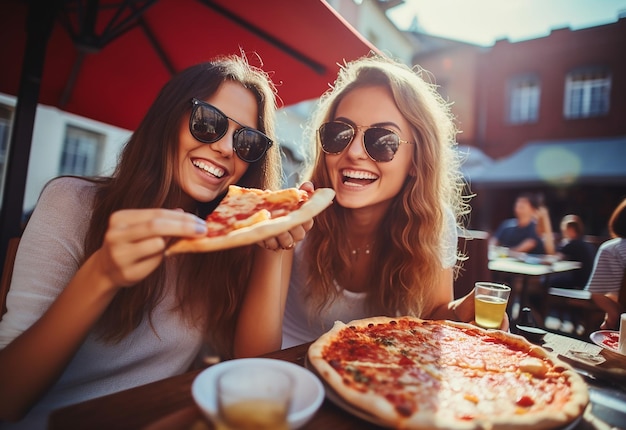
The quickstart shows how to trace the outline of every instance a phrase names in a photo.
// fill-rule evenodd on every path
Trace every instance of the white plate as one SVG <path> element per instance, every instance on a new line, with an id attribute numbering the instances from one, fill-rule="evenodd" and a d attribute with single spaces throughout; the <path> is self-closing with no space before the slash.
<path id="1" fill-rule="evenodd" d="M 325 395 L 324 388 L 320 380 L 310 371 L 296 364 L 282 360 L 265 358 L 248 358 L 225 361 L 207 368 L 196 377 L 192 385 L 192 395 L 196 403 L 207 417 L 211 420 L 217 415 L 216 384 L 218 376 L 225 371 L 241 366 L 252 365 L 256 366 L 260 369 L 267 368 L 278 368 L 289 373 L 295 381 L 294 394 L 288 416 L 288 421 L 291 429 L 298 429 L 309 421 L 322 404 Z"/>
<path id="2" fill-rule="evenodd" d="M 619 333 L 618 331 L 606 330 L 600 330 L 590 334 L 590 339 L 597 345 L 605 349 L 610 351 L 622 355 L 618 351 Z M 615 343 L 615 347 L 605 344 L 604 342 L 608 337 L 615 338 L 616 342 Z"/>

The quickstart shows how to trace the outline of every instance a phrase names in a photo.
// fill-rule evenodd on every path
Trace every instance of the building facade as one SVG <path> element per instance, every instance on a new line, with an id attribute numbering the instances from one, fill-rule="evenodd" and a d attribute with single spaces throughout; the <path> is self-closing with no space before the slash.
<path id="1" fill-rule="evenodd" d="M 478 127 L 475 144 L 496 159 L 507 156 L 530 141 L 540 140 L 622 136 L 626 135 L 626 57 L 626 17 L 615 23 L 577 30 L 563 29 L 553 30 L 549 36 L 515 43 L 504 40 L 497 41 L 492 48 L 481 53 L 477 65 L 477 81 L 478 97 L 476 101 Z"/>
<path id="2" fill-rule="evenodd" d="M 413 62 L 433 72 L 443 96 L 453 102 L 452 108 L 461 131 L 457 141 L 495 160 L 493 164 L 469 178 L 471 192 L 475 194 L 470 227 L 492 232 L 503 219 L 511 217 L 515 197 L 525 190 L 543 194 L 551 214 L 554 230 L 558 229 L 560 218 L 569 213 L 579 214 L 587 225 L 587 234 L 606 236 L 606 223 L 612 210 L 626 194 L 626 161 L 626 136 L 626 58 L 623 54 L 626 38 L 626 17 L 614 23 L 576 30 L 566 28 L 554 30 L 546 37 L 517 42 L 498 40 L 493 47 L 485 48 L 460 43 L 442 44 L 436 49 L 416 53 Z M 423 39 L 429 36 L 416 34 Z"/>

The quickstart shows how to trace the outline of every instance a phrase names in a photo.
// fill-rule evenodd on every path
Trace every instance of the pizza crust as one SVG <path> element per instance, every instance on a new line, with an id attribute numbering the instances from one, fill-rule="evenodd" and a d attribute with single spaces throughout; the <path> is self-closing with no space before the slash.
<path id="1" fill-rule="evenodd" d="M 312 343 L 308 351 L 308 360 L 315 370 L 334 392 L 349 404 L 382 421 L 388 426 L 396 428 L 429 429 L 547 429 L 566 425 L 582 415 L 589 401 L 587 388 L 581 377 L 567 364 L 540 347 L 530 343 L 523 337 L 496 330 L 485 330 L 470 324 L 447 321 L 426 321 L 410 317 L 393 318 L 387 317 L 373 317 L 346 323 L 336 322 L 333 328 Z M 548 408 L 530 413 L 505 415 L 463 420 L 455 419 L 450 411 L 444 411 L 437 413 L 418 411 L 407 417 L 398 413 L 394 406 L 372 390 L 360 391 L 346 384 L 350 382 L 349 378 L 344 379 L 324 357 L 324 349 L 333 343 L 341 331 L 351 326 L 366 327 L 371 324 L 386 324 L 402 319 L 407 319 L 419 322 L 426 322 L 464 329 L 481 336 L 486 335 L 527 352 L 531 356 L 520 362 L 521 371 L 537 375 L 548 370 L 541 368 L 545 359 L 552 364 L 551 369 L 558 372 L 559 377 L 566 379 L 572 391 L 567 402 L 559 408 Z M 382 366 L 393 366 L 393 363 L 377 363 Z"/>
<path id="2" fill-rule="evenodd" d="M 351 405 L 381 420 L 383 424 L 398 428 L 406 428 L 405 424 L 399 416 L 392 404 L 383 400 L 377 395 L 371 392 L 362 392 L 347 387 L 341 375 L 323 357 L 323 352 L 326 347 L 333 342 L 339 332 L 350 326 L 356 326 L 365 327 L 369 324 L 387 323 L 393 319 L 386 317 L 372 317 L 367 319 L 351 321 L 347 324 L 340 321 L 335 322 L 333 328 L 324 334 L 310 345 L 307 356 L 309 361 L 315 370 L 337 395 Z M 435 428 L 433 422 L 423 422 L 426 428 Z"/>
<path id="3" fill-rule="evenodd" d="M 283 216 L 259 222 L 250 226 L 235 230 L 223 236 L 205 237 L 194 239 L 181 239 L 167 249 L 165 255 L 171 255 L 181 253 L 193 253 L 208 252 L 228 249 L 253 244 L 271 238 L 289 230 L 307 221 L 320 213 L 331 204 L 335 194 L 334 190 L 327 188 L 318 188 L 300 208 Z"/>
<path id="4" fill-rule="evenodd" d="M 310 345 L 307 356 L 309 362 L 325 383 L 342 399 L 346 401 L 351 405 L 366 413 L 372 415 L 381 421 L 377 424 L 385 424 L 402 428 L 398 423 L 398 414 L 390 403 L 382 401 L 380 397 L 370 392 L 361 392 L 350 389 L 345 385 L 342 377 L 323 357 L 323 349 L 334 340 L 338 332 L 351 325 L 361 324 L 362 319 L 345 324 L 340 321 L 336 321 L 332 329 L 324 334 Z M 382 317 L 369 318 L 369 321 L 387 319 Z"/>

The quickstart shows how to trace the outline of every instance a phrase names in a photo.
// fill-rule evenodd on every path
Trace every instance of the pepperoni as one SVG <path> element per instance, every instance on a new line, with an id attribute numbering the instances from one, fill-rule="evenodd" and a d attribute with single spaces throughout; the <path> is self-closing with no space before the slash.
<path id="1" fill-rule="evenodd" d="M 398 413 L 403 416 L 407 417 L 411 416 L 416 409 L 416 405 L 412 402 L 409 401 L 401 395 L 392 393 L 388 393 L 385 397 L 395 408 Z"/>
<path id="2" fill-rule="evenodd" d="M 523 407 L 530 407 L 534 405 L 535 404 L 534 400 L 530 397 L 526 395 L 522 395 L 516 402 L 517 405 Z"/>
<path id="3" fill-rule="evenodd" d="M 399 362 L 400 365 L 403 366 L 411 365 L 415 365 L 415 362 L 412 360 L 403 355 L 400 359 Z"/>
<path id="4" fill-rule="evenodd" d="M 619 344 L 619 334 L 617 333 L 607 333 L 605 338 L 602 340 L 602 344 L 603 344 L 613 349 L 617 349 Z"/>

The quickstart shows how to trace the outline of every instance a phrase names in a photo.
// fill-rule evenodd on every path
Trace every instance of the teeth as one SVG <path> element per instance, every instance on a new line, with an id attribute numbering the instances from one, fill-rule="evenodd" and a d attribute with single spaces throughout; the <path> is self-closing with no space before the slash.
<path id="1" fill-rule="evenodd" d="M 225 173 L 225 171 L 212 165 L 205 164 L 204 162 L 194 160 L 193 162 L 192 160 L 193 165 L 218 178 L 221 178 Z"/>
<path id="2" fill-rule="evenodd" d="M 343 176 L 348 178 L 357 179 L 367 179 L 374 180 L 378 179 L 378 176 L 370 172 L 361 171 L 353 170 L 344 170 L 343 172 Z"/>

